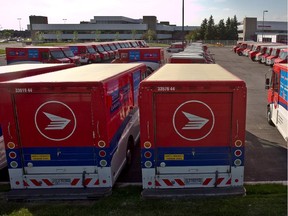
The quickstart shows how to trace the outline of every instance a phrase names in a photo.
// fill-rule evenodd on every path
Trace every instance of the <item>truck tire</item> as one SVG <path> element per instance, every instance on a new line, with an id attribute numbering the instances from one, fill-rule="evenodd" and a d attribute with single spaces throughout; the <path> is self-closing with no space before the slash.
<path id="1" fill-rule="evenodd" d="M 271 126 L 275 126 L 272 120 L 272 113 L 270 108 L 268 106 L 267 108 L 267 121 Z"/>
<path id="2" fill-rule="evenodd" d="M 244 54 L 241 52 L 239 52 L 238 55 L 241 56 Z"/>

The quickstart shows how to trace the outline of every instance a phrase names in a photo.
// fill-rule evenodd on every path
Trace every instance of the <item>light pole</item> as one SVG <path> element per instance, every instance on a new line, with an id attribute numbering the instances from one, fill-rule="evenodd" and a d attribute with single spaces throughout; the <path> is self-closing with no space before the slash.
<path id="1" fill-rule="evenodd" d="M 182 0 L 182 45 L 184 49 L 184 41 L 185 37 L 184 32 L 184 0 Z"/>
<path id="2" fill-rule="evenodd" d="M 65 25 L 67 20 L 67 19 L 63 19 L 64 23 Z"/>
<path id="3" fill-rule="evenodd" d="M 21 32 L 21 18 L 17 18 L 17 19 L 19 22 L 19 28 Z"/>
<path id="4" fill-rule="evenodd" d="M 268 10 L 263 10 L 263 17 L 262 30 L 262 44 L 264 41 L 264 16 L 265 12 L 268 12 Z"/>

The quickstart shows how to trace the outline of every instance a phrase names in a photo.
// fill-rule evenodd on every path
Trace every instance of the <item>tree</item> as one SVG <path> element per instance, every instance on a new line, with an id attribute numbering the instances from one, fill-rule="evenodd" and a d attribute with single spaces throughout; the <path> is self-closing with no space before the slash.
<path id="1" fill-rule="evenodd" d="M 73 33 L 73 42 L 79 41 L 78 40 L 78 33 L 79 32 L 75 31 Z"/>
<path id="2" fill-rule="evenodd" d="M 185 36 L 185 40 L 189 42 L 194 41 L 200 40 L 201 39 L 200 34 L 200 29 L 196 29 L 190 32 Z"/>
<path id="3" fill-rule="evenodd" d="M 144 34 L 143 38 L 144 36 L 144 39 L 146 39 L 150 42 L 152 42 L 150 41 L 156 38 L 156 32 L 150 29 Z"/>
<path id="4" fill-rule="evenodd" d="M 221 40 L 225 40 L 226 38 L 225 39 L 226 35 L 226 27 L 224 21 L 224 19 L 221 19 L 216 27 L 216 33 L 217 31 L 216 35 L 217 39 Z"/>
<path id="5" fill-rule="evenodd" d="M 209 19 L 205 33 L 204 39 L 207 40 L 211 40 L 215 39 L 215 32 L 216 34 L 214 20 L 212 14 Z"/>
<path id="6" fill-rule="evenodd" d="M 208 20 L 205 18 L 202 22 L 200 28 L 200 33 L 199 31 L 200 35 L 200 39 L 204 40 L 205 38 L 205 34 L 207 27 Z"/>
<path id="7" fill-rule="evenodd" d="M 62 42 L 62 31 L 56 31 L 56 38 L 57 42 Z"/>
<path id="8" fill-rule="evenodd" d="M 234 15 L 233 19 L 231 21 L 231 26 L 232 30 L 231 31 L 233 35 L 233 40 L 238 40 L 238 23 L 236 15 Z"/>
<path id="9" fill-rule="evenodd" d="M 95 42 L 99 41 L 100 39 L 101 31 L 100 30 L 96 30 L 95 33 Z"/>

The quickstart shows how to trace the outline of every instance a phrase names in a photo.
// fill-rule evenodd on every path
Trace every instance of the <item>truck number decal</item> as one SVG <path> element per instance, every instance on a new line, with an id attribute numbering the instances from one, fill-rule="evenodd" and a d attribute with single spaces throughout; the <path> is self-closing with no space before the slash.
<path id="1" fill-rule="evenodd" d="M 32 93 L 33 92 L 32 88 L 16 88 L 15 91 L 15 93 Z"/>
<path id="2" fill-rule="evenodd" d="M 177 89 L 175 87 L 163 86 L 159 86 L 161 87 L 157 87 L 157 91 L 166 91 L 166 92 L 170 91 L 174 91 Z"/>

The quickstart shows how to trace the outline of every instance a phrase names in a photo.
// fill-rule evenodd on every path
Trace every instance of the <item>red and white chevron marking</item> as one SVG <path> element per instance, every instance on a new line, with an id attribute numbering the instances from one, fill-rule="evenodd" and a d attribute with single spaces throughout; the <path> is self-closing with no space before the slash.
<path id="1" fill-rule="evenodd" d="M 215 183 L 215 178 L 209 177 L 206 178 L 203 178 L 202 183 L 196 184 L 186 184 L 184 178 L 172 178 L 174 179 L 167 178 L 159 179 L 155 180 L 155 186 L 157 187 L 161 187 L 165 188 L 170 187 L 174 187 L 178 188 L 185 187 L 209 187 L 220 186 L 224 187 L 225 186 L 230 186 L 231 184 L 231 177 L 218 177 Z"/>
<path id="2" fill-rule="evenodd" d="M 44 187 L 42 188 L 57 187 L 62 187 L 60 186 L 67 187 L 84 187 L 82 186 L 89 187 L 95 187 L 99 186 L 99 179 L 97 178 L 86 178 L 83 183 L 81 178 L 74 178 L 69 180 L 65 182 L 60 182 L 63 180 L 61 179 L 50 179 L 46 178 L 40 179 L 33 178 L 35 179 L 30 178 L 32 179 L 27 179 L 23 180 L 23 183 L 24 187 L 33 188 L 39 188 Z"/>

